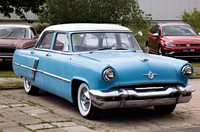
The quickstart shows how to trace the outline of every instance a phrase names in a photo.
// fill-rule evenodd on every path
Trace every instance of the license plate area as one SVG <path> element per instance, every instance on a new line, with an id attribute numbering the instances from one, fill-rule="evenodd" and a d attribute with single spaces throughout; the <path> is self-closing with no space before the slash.
<path id="1" fill-rule="evenodd" d="M 193 49 L 182 49 L 183 54 L 184 53 L 195 52 L 197 50 Z"/>

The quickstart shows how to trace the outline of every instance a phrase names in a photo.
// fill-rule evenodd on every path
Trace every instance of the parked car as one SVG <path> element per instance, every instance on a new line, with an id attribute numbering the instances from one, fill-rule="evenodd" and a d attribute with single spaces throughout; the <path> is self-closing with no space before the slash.
<path id="1" fill-rule="evenodd" d="M 119 25 L 109 24 L 62 24 L 47 27 L 41 34 L 34 48 L 26 49 L 19 49 L 15 51 L 13 59 L 13 69 L 17 75 L 24 78 L 24 89 L 27 94 L 37 94 L 40 88 L 42 89 L 64 98 L 73 103 L 78 105 L 78 108 L 82 116 L 89 119 L 95 118 L 99 109 L 108 109 L 119 108 L 138 107 L 153 106 L 158 112 L 169 113 L 173 111 L 178 103 L 185 103 L 189 102 L 195 89 L 193 86 L 188 84 L 188 79 L 193 75 L 193 67 L 187 61 L 145 53 L 141 49 L 132 31 L 125 27 Z"/>
<path id="2" fill-rule="evenodd" d="M 150 30 L 147 37 L 146 46 L 149 47 L 151 53 L 152 52 L 157 53 L 160 55 L 162 55 L 174 57 L 182 57 L 180 58 L 187 57 L 200 57 L 200 35 L 189 25 L 185 23 L 158 23 L 160 24 L 155 24 Z"/>
<path id="3" fill-rule="evenodd" d="M 32 26 L 24 25 L 0 25 L 0 61 L 3 61 L 3 59 L 10 58 L 12 59 L 13 57 L 14 52 L 16 48 L 21 48 L 25 49 L 29 48 L 34 47 L 35 44 L 37 40 L 37 34 L 35 30 Z"/>

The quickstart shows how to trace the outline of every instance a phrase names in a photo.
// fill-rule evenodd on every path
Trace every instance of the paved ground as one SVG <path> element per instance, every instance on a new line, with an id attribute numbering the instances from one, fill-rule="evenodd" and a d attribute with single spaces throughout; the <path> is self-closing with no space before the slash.
<path id="1" fill-rule="evenodd" d="M 5 95 L 1 91 L 0 94 L 0 132 L 27 132 L 31 131 L 44 132 L 91 132 L 95 131 L 87 127 L 83 125 L 77 124 L 78 123 L 72 121 L 71 119 L 55 113 L 51 110 L 49 109 L 45 109 L 42 105 L 35 103 L 34 102 L 25 100 L 23 97 L 18 98 L 10 94 Z"/>
<path id="2" fill-rule="evenodd" d="M 65 131 L 72 132 L 81 131 L 119 132 L 123 131 L 128 132 L 142 132 L 146 131 L 157 132 L 172 132 L 186 132 L 188 131 L 199 132 L 200 130 L 200 79 L 190 79 L 189 83 L 195 87 L 196 91 L 194 92 L 192 100 L 186 104 L 179 104 L 173 113 L 168 115 L 160 114 L 156 113 L 152 107 L 143 108 L 125 109 L 107 110 L 102 112 L 99 119 L 93 121 L 82 118 L 76 108 L 70 103 L 64 99 L 58 97 L 44 91 L 40 91 L 39 95 L 35 96 L 31 96 L 26 94 L 23 89 L 13 90 L 0 90 L 0 131 L 3 130 L 3 132 L 25 132 L 34 130 L 38 132 Z"/>

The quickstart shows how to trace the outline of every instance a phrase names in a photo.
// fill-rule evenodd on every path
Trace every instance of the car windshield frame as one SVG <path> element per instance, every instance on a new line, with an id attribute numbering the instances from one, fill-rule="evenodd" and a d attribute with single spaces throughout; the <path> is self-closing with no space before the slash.
<path id="1" fill-rule="evenodd" d="M 74 52 L 86 52 L 93 51 L 110 50 L 130 50 L 134 51 L 141 50 L 141 48 L 132 32 L 77 32 L 71 34 L 71 38 L 72 46 Z"/>
<path id="2" fill-rule="evenodd" d="M 182 25 L 176 25 L 172 26 L 162 26 L 162 36 L 196 36 L 198 35 L 196 31 L 190 26 Z"/>
<path id="3" fill-rule="evenodd" d="M 29 29 L 24 27 L 0 27 L 0 38 L 13 38 L 17 39 L 15 38 L 20 39 L 29 39 Z"/>

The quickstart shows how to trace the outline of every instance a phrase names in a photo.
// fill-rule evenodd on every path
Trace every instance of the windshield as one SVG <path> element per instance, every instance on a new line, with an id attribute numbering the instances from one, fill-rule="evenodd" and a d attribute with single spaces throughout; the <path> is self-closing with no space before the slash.
<path id="1" fill-rule="evenodd" d="M 132 33 L 74 33 L 73 35 L 72 33 L 72 38 L 73 48 L 75 52 L 80 52 L 98 50 L 128 50 L 126 49 L 133 50 L 140 50 L 140 48 L 137 42 L 137 41 Z"/>
<path id="2" fill-rule="evenodd" d="M 193 36 L 197 35 L 196 31 L 190 26 L 163 26 L 162 31 L 162 35 L 165 36 Z"/>
<path id="3" fill-rule="evenodd" d="M 0 38 L 21 38 L 28 39 L 29 37 L 28 33 L 28 29 L 26 28 L 12 27 L 0 27 Z"/>

